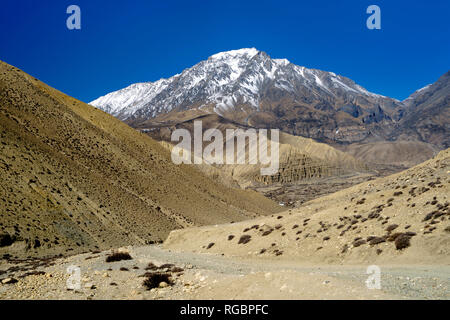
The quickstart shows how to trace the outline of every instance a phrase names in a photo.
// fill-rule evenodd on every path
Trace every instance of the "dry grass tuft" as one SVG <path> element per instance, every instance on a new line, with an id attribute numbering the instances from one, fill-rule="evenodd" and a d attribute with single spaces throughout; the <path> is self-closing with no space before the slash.
<path id="1" fill-rule="evenodd" d="M 132 259 L 131 255 L 127 252 L 120 252 L 117 251 L 113 252 L 109 255 L 106 258 L 106 262 L 115 262 L 125 260 L 132 260 Z"/>
<path id="2" fill-rule="evenodd" d="M 160 284 L 160 283 L 164 282 L 168 284 L 169 286 L 173 285 L 173 282 L 170 274 L 168 273 L 147 273 L 145 274 L 146 278 L 143 282 L 143 286 L 147 288 L 147 290 L 150 290 L 154 288 L 158 288 Z"/>

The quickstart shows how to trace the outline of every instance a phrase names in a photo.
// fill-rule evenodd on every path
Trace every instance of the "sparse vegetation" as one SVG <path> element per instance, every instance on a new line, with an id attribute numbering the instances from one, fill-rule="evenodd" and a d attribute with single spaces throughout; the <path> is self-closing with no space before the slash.
<path id="1" fill-rule="evenodd" d="M 170 273 L 146 273 L 145 275 L 146 279 L 143 282 L 143 286 L 147 288 L 147 290 L 150 290 L 154 288 L 158 288 L 163 282 L 170 286 L 174 284 L 173 283 Z"/>
<path id="2" fill-rule="evenodd" d="M 374 245 L 379 244 L 387 241 L 386 240 L 384 237 L 371 237 L 370 241 L 368 237 L 368 241 L 370 245 Z"/>
<path id="3" fill-rule="evenodd" d="M 249 241 L 250 243 L 251 237 L 250 235 L 244 235 L 242 236 L 241 237 L 238 242 L 238 244 L 247 244 Z"/>
<path id="4" fill-rule="evenodd" d="M 354 247 L 358 247 L 366 243 L 366 240 L 362 239 L 359 239 L 355 241 L 354 240 L 353 245 Z"/>
<path id="5" fill-rule="evenodd" d="M 398 229 L 398 225 L 396 224 L 391 224 L 393 225 L 389 225 L 386 229 L 386 231 L 390 232 L 396 229 L 397 227 Z"/>
<path id="6" fill-rule="evenodd" d="M 410 241 L 411 237 L 405 234 L 400 234 L 395 240 L 395 246 L 397 250 L 401 250 L 406 248 L 410 246 Z"/>
<path id="7" fill-rule="evenodd" d="M 387 236 L 387 240 L 391 242 L 395 241 L 397 237 L 403 234 L 403 233 L 398 232 Z"/>
<path id="8" fill-rule="evenodd" d="M 174 273 L 177 273 L 184 272 L 184 269 L 180 267 L 175 266 L 171 268 L 170 271 Z"/>
<path id="9" fill-rule="evenodd" d="M 273 231 L 273 229 L 269 229 L 267 230 L 262 232 L 261 236 L 266 236 L 272 233 Z"/>
<path id="10" fill-rule="evenodd" d="M 146 270 L 157 270 L 158 268 L 154 263 L 150 262 L 145 269 Z"/>
<path id="11" fill-rule="evenodd" d="M 4 247 L 12 245 L 14 242 L 14 237 L 11 237 L 9 234 L 5 233 L 4 234 L 0 234 L 0 247 Z"/>
<path id="12" fill-rule="evenodd" d="M 174 264 L 170 264 L 168 263 L 167 264 L 163 264 L 157 268 L 160 269 L 166 269 L 170 270 L 174 267 L 176 266 Z"/>
<path id="13" fill-rule="evenodd" d="M 132 258 L 130 254 L 127 252 L 115 251 L 106 257 L 106 262 L 116 262 L 124 260 L 132 260 Z"/>
<path id="14" fill-rule="evenodd" d="M 342 253 L 346 253 L 347 252 L 349 247 L 348 244 L 345 244 L 342 249 L 341 252 Z"/>

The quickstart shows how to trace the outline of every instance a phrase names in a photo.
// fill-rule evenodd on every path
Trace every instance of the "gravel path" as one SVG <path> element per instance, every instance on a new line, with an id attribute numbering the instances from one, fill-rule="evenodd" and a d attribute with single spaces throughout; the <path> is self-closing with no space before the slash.
<path id="1" fill-rule="evenodd" d="M 191 264 L 200 269 L 205 269 L 225 274 L 247 274 L 253 272 L 263 272 L 287 270 L 291 270 L 306 273 L 313 273 L 322 274 L 358 283 L 364 283 L 368 277 L 367 270 L 367 266 L 304 266 L 294 262 L 282 261 L 275 261 L 231 259 L 215 255 L 210 255 L 180 252 L 170 252 L 158 246 L 146 247 L 137 249 L 150 256 L 176 264 Z M 394 295 L 409 299 L 450 299 L 450 266 L 438 266 L 431 265 L 427 266 L 380 266 L 381 272 L 381 286 L 383 290 Z"/>
<path id="2" fill-rule="evenodd" d="M 369 275 L 366 274 L 367 266 L 310 266 L 288 261 L 228 258 L 216 255 L 169 251 L 160 246 L 126 247 L 134 259 L 111 263 L 105 263 L 105 257 L 109 252 L 79 255 L 54 261 L 54 265 L 37 267 L 33 271 L 42 271 L 46 274 L 31 275 L 24 278 L 19 277 L 26 272 L 15 269 L 1 275 L 0 279 L 11 277 L 18 278 L 18 283 L 0 285 L 0 299 L 203 299 L 207 298 L 240 299 L 268 298 L 273 299 L 450 299 L 450 266 L 381 266 L 381 290 L 367 290 L 365 282 Z M 175 283 L 172 287 L 147 291 L 142 286 L 142 274 L 150 261 L 158 265 L 170 263 L 183 268 L 184 273 L 174 275 Z M 68 291 L 66 285 L 68 275 L 66 270 L 71 264 L 81 267 L 83 287 L 80 291 Z M 0 269 L 4 271 L 12 266 L 2 263 Z"/>

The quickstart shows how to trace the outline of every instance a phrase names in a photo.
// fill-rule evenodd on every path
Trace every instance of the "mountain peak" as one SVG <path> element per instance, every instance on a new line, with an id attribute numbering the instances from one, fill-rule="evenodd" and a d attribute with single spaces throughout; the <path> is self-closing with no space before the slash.
<path id="1" fill-rule="evenodd" d="M 298 66 L 291 63 L 286 59 L 273 59 L 267 54 L 254 48 L 243 48 L 218 53 L 171 78 L 143 85 L 137 88 L 131 87 L 111 93 L 92 102 L 91 104 L 123 120 L 130 119 L 148 119 L 173 110 L 185 110 L 193 108 L 200 109 L 204 112 L 214 112 L 220 115 L 234 111 L 250 113 L 261 110 L 273 103 L 278 103 L 282 100 L 284 104 L 289 103 L 297 104 L 305 101 L 309 103 L 314 101 L 330 109 L 336 109 L 342 106 L 336 104 L 351 104 L 358 100 L 365 104 L 372 104 L 367 100 L 375 100 L 383 97 L 369 92 L 349 79 L 337 75 L 333 73 Z"/>
<path id="2" fill-rule="evenodd" d="M 259 53 L 261 52 L 255 48 L 241 48 L 243 49 L 232 50 L 218 53 L 211 56 L 210 58 L 216 60 L 220 60 L 230 58 L 234 58 L 246 56 L 250 59 L 252 58 Z"/>

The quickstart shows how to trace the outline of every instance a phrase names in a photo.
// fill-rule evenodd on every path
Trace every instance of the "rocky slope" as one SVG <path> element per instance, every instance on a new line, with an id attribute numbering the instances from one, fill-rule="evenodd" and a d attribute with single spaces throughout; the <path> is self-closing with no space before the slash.
<path id="1" fill-rule="evenodd" d="M 220 254 L 231 256 L 266 259 L 289 260 L 313 264 L 439 264 L 448 265 L 450 261 L 450 182 L 448 175 L 450 168 L 450 149 L 441 152 L 434 158 L 408 170 L 391 176 L 367 182 L 306 203 L 297 209 L 288 210 L 282 214 L 233 224 L 173 231 L 164 244 L 165 248 L 173 250 Z"/>
<path id="2" fill-rule="evenodd" d="M 175 166 L 171 161 L 169 152 L 155 141 L 102 111 L 69 97 L 6 63 L 0 62 L 0 211 L 0 253 L 13 256 L 53 254 L 66 254 L 121 246 L 127 244 L 144 244 L 163 240 L 171 230 L 188 226 L 219 223 L 242 220 L 262 214 L 268 214 L 278 210 L 277 204 L 254 192 L 232 189 L 219 185 L 196 170 L 186 166 Z"/>
<path id="3" fill-rule="evenodd" d="M 450 70 L 443 75 L 434 83 L 416 92 L 404 101 L 406 108 L 405 113 L 399 123 L 399 128 L 394 132 L 394 136 L 398 137 L 399 139 L 424 141 L 432 144 L 436 146 L 440 149 L 450 148 Z"/>
<path id="4" fill-rule="evenodd" d="M 228 184 L 233 181 L 232 185 L 238 185 L 242 187 L 247 187 L 251 185 L 265 185 L 294 183 L 310 179 L 340 176 L 346 174 L 359 175 L 357 174 L 368 172 L 366 165 L 353 157 L 326 144 L 319 143 L 311 139 L 291 135 L 281 132 L 279 136 L 279 171 L 273 176 L 262 176 L 260 170 L 267 166 L 261 165 L 256 155 L 248 155 L 248 140 L 246 144 L 245 156 L 247 164 L 232 165 L 228 164 L 211 166 L 207 164 L 200 166 L 200 169 L 216 178 L 220 176 L 221 180 Z M 177 129 L 187 129 L 192 135 L 194 130 L 194 122 L 201 121 L 203 126 L 203 131 L 213 128 L 220 130 L 225 138 L 226 129 L 240 130 L 255 129 L 216 115 L 210 114 L 175 123 L 168 123 L 151 126 L 146 125 L 142 130 L 157 140 L 164 141 L 171 150 L 171 133 Z M 255 159 L 256 164 L 248 164 L 251 159 Z M 224 140 L 224 149 L 228 141 Z M 205 142 L 204 147 L 210 143 Z"/>

